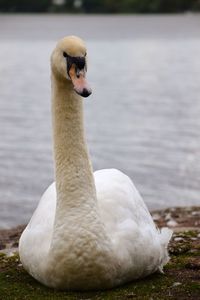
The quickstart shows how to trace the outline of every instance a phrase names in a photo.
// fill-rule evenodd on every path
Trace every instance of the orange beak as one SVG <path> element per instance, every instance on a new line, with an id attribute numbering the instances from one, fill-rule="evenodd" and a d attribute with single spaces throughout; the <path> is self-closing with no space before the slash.
<path id="1" fill-rule="evenodd" d="M 69 75 L 72 81 L 74 88 L 75 92 L 83 97 L 88 97 L 92 92 L 92 91 L 85 77 L 86 73 L 85 70 L 81 70 L 77 69 L 76 65 L 74 64 L 73 63 L 69 71 Z"/>

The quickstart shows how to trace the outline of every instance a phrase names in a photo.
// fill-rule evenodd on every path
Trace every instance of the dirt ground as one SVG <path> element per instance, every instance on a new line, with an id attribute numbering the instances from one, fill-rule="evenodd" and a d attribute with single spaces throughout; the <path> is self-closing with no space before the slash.
<path id="1" fill-rule="evenodd" d="M 189 207 L 187 208 L 172 208 L 160 211 L 156 211 L 152 212 L 152 216 L 158 227 L 162 227 L 166 226 L 171 227 L 174 231 L 173 237 L 169 246 L 169 252 L 171 257 L 170 261 L 165 268 L 165 274 L 154 274 L 144 279 L 139 280 L 119 288 L 108 291 L 101 292 L 81 293 L 60 292 L 45 288 L 28 275 L 23 268 L 21 264 L 17 253 L 19 237 L 25 226 L 19 226 L 15 228 L 7 230 L 0 230 L 0 300 L 14 299 L 18 300 L 29 299 L 94 299 L 116 299 L 120 300 L 124 299 L 153 300 L 175 299 L 186 300 L 200 300 L 200 207 Z M 32 293 L 35 288 L 37 292 Z"/>

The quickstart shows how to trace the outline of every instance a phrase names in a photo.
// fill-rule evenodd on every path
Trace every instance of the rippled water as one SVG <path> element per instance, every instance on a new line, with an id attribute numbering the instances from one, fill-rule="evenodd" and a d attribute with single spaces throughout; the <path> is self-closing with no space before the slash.
<path id="1" fill-rule="evenodd" d="M 74 33 L 85 38 L 88 46 L 89 62 L 88 77 L 93 87 L 93 95 L 85 101 L 85 116 L 88 141 L 92 158 L 94 169 L 113 167 L 119 168 L 131 177 L 151 209 L 177 205 L 200 205 L 200 62 L 199 58 L 200 48 L 200 15 L 167 16 L 157 17 L 120 16 L 116 17 L 106 16 L 41 16 L 0 15 L 0 206 L 0 227 L 7 227 L 26 222 L 30 217 L 39 200 L 42 193 L 53 180 L 53 167 L 51 147 L 50 92 L 50 82 L 49 57 L 57 39 L 65 35 Z"/>

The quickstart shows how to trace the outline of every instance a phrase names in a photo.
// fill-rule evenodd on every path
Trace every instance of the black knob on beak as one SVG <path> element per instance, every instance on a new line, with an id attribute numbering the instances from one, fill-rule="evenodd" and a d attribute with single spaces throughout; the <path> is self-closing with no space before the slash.
<path id="1" fill-rule="evenodd" d="M 92 91 L 91 93 L 91 90 L 87 90 L 85 87 L 82 92 L 80 94 L 81 96 L 86 98 L 87 97 L 90 95 L 91 95 Z"/>

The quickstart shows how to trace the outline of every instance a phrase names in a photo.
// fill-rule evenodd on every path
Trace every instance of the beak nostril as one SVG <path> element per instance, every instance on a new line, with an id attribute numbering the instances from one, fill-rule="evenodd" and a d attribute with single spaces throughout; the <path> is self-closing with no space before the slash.
<path id="1" fill-rule="evenodd" d="M 82 92 L 83 93 L 80 93 L 81 96 L 86 98 L 87 97 L 91 94 L 91 91 L 86 89 L 85 87 Z"/>

